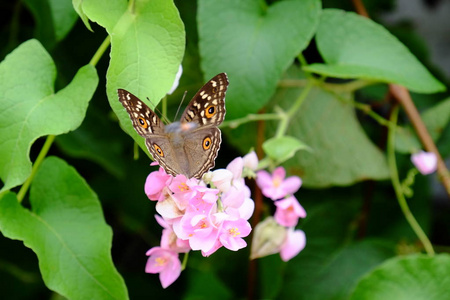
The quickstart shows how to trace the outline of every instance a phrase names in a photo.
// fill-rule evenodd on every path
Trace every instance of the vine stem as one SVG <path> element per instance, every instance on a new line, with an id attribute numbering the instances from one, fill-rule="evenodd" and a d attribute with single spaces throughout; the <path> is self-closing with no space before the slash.
<path id="1" fill-rule="evenodd" d="M 109 47 L 110 43 L 110 36 L 108 35 L 97 50 L 92 58 L 89 63 L 90 64 L 94 66 L 95 66 L 103 55 L 107 48 Z"/>
<path id="2" fill-rule="evenodd" d="M 276 132 L 275 137 L 282 137 L 286 132 L 289 124 L 291 120 L 303 103 L 310 91 L 314 84 L 313 80 L 309 80 L 307 84 L 304 88 L 301 93 L 292 106 L 285 114 L 283 114 Z"/>
<path id="3" fill-rule="evenodd" d="M 48 135 L 50 136 L 47 136 L 46 140 L 40 152 L 33 165 L 32 170 L 30 175 L 20 189 L 17 195 L 18 202 L 21 203 L 26 193 L 40 166 L 42 162 L 46 156 L 56 136 L 52 135 Z"/>
<path id="4" fill-rule="evenodd" d="M 393 109 L 388 133 L 387 154 L 389 169 L 390 171 L 392 184 L 394 188 L 398 202 L 403 213 L 406 219 L 413 230 L 423 245 L 426 251 L 429 256 L 433 256 L 435 253 L 432 245 L 428 238 L 414 217 L 410 210 L 403 192 L 399 178 L 396 164 L 395 151 L 395 135 L 397 123 L 399 108 L 397 104 Z"/>
<path id="5" fill-rule="evenodd" d="M 278 120 L 282 118 L 279 114 L 269 113 L 265 114 L 249 114 L 246 116 L 242 118 L 236 119 L 229 121 L 225 121 L 218 127 L 227 127 L 234 128 L 238 127 L 243 124 L 250 122 L 256 121 L 271 120 Z"/>

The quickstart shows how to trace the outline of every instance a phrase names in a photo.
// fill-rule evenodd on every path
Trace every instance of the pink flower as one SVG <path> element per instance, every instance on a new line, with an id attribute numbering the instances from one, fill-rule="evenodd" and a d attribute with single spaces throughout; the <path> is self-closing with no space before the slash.
<path id="1" fill-rule="evenodd" d="M 174 252 L 181 253 L 186 253 L 190 251 L 191 249 L 187 240 L 183 240 L 179 238 L 178 237 L 174 232 L 172 227 L 162 218 L 158 215 L 154 215 L 158 223 L 164 228 L 162 233 L 161 240 L 161 248 L 173 250 Z"/>
<path id="2" fill-rule="evenodd" d="M 181 272 L 181 263 L 178 258 L 178 254 L 172 250 L 164 249 L 160 247 L 155 247 L 147 251 L 146 255 L 149 256 L 145 269 L 145 272 L 154 274 L 159 273 L 160 281 L 164 289 L 165 288 L 172 284 L 179 276 Z"/>
<path id="3" fill-rule="evenodd" d="M 303 250 L 306 244 L 306 238 L 305 233 L 301 230 L 295 230 L 294 232 L 293 228 L 289 228 L 287 234 L 285 241 L 281 247 L 280 251 L 280 255 L 283 261 L 287 261 L 291 259 L 296 256 L 299 252 Z"/>
<path id="4" fill-rule="evenodd" d="M 223 246 L 230 250 L 235 251 L 244 248 L 247 244 L 242 238 L 247 236 L 250 234 L 251 228 L 250 224 L 244 219 L 241 219 L 233 221 L 232 220 L 224 221 L 219 239 Z"/>
<path id="5" fill-rule="evenodd" d="M 295 193 L 300 187 L 302 183 L 301 179 L 297 176 L 292 176 L 285 179 L 286 173 L 284 167 L 277 167 L 271 176 L 267 171 L 261 171 L 257 172 L 256 182 L 262 191 L 263 195 L 273 200 L 280 199 L 288 195 Z"/>
<path id="6" fill-rule="evenodd" d="M 233 177 L 233 175 L 229 170 L 223 169 L 219 169 L 212 172 L 205 174 L 204 179 L 208 182 L 212 182 L 215 187 L 221 191 L 225 192 L 228 191 L 231 185 L 231 181 Z"/>
<path id="7" fill-rule="evenodd" d="M 182 239 L 189 239 L 189 244 L 192 250 L 201 250 L 205 252 L 209 252 L 216 242 L 219 231 L 213 222 L 213 216 L 210 216 L 202 214 L 191 213 L 187 213 L 181 220 L 180 225 L 179 232 L 176 231 L 177 235 Z"/>
<path id="8" fill-rule="evenodd" d="M 436 171 L 437 167 L 437 158 L 435 154 L 431 152 L 430 152 L 421 151 L 411 155 L 411 160 L 415 166 L 419 171 L 421 174 L 426 175 L 430 174 Z"/>
<path id="9" fill-rule="evenodd" d="M 238 157 L 236 158 L 228 164 L 226 169 L 233 173 L 233 177 L 234 179 L 243 177 L 242 176 L 242 173 L 244 165 L 244 161 L 243 161 L 242 157 Z"/>
<path id="10" fill-rule="evenodd" d="M 159 170 L 157 171 L 151 172 L 148 176 L 145 183 L 144 189 L 146 194 L 150 200 L 155 201 L 161 200 L 164 188 L 166 187 L 168 182 L 171 180 L 171 176 L 167 174 L 166 173 L 163 168 L 159 168 Z"/>
<path id="11" fill-rule="evenodd" d="M 306 212 L 294 196 L 291 196 L 284 199 L 276 201 L 275 204 L 277 208 L 274 217 L 275 219 L 280 225 L 288 227 L 293 227 L 297 225 L 299 218 L 306 218 Z"/>
<path id="12" fill-rule="evenodd" d="M 248 168 L 253 171 L 254 171 L 257 169 L 258 165 L 258 159 L 256 154 L 254 150 L 243 157 L 243 159 L 244 167 Z"/>

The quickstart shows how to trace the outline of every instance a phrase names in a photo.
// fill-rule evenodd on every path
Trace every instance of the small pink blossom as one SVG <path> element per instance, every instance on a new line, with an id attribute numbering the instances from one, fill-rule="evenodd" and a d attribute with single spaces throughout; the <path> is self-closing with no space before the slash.
<path id="1" fill-rule="evenodd" d="M 244 167 L 248 168 L 253 171 L 255 171 L 256 170 L 258 166 L 258 162 L 259 162 L 256 154 L 254 150 L 243 157 L 243 161 Z"/>
<path id="2" fill-rule="evenodd" d="M 244 248 L 247 244 L 242 238 L 247 236 L 250 234 L 251 228 L 250 224 L 244 219 L 241 219 L 233 221 L 232 220 L 223 222 L 221 233 L 219 239 L 223 246 L 230 250 L 235 251 Z"/>
<path id="3" fill-rule="evenodd" d="M 276 201 L 275 204 L 277 208 L 274 217 L 275 219 L 280 225 L 288 227 L 293 227 L 297 225 L 299 218 L 306 218 L 306 212 L 294 196 L 291 196 L 284 199 Z"/>
<path id="4" fill-rule="evenodd" d="M 205 174 L 205 178 L 208 182 L 212 182 L 215 187 L 221 191 L 224 192 L 228 191 L 231 186 L 231 181 L 233 177 L 233 175 L 229 170 L 223 169 L 219 169 L 212 172 Z"/>
<path id="5" fill-rule="evenodd" d="M 291 259 L 296 256 L 299 252 L 303 250 L 306 244 L 306 238 L 305 233 L 301 230 L 294 230 L 293 228 L 289 228 L 287 234 L 285 241 L 281 247 L 280 251 L 280 255 L 283 261 L 287 261 Z"/>
<path id="6" fill-rule="evenodd" d="M 219 232 L 217 227 L 213 222 L 213 216 L 204 215 L 202 214 L 188 213 L 181 219 L 180 225 L 181 225 L 179 235 L 180 238 L 189 240 L 189 244 L 192 250 L 201 250 L 207 253 L 213 247 L 216 241 Z"/>
<path id="7" fill-rule="evenodd" d="M 162 233 L 160 245 L 161 245 L 161 248 L 173 250 L 174 252 L 181 253 L 186 253 L 191 250 L 188 241 L 180 239 L 174 232 L 172 227 L 161 217 L 159 215 L 155 215 L 157 222 L 164 228 Z"/>
<path id="8" fill-rule="evenodd" d="M 159 168 L 159 170 L 154 172 L 151 172 L 148 176 L 146 180 L 144 188 L 146 194 L 150 200 L 155 201 L 161 200 L 162 195 L 163 191 L 167 184 L 171 179 L 172 177 L 165 172 L 163 168 Z"/>
<path id="9" fill-rule="evenodd" d="M 256 181 L 259 187 L 261 188 L 263 195 L 273 200 L 280 199 L 288 195 L 295 193 L 300 187 L 302 183 L 301 179 L 297 176 L 292 176 L 285 179 L 286 173 L 284 167 L 279 167 L 274 170 L 271 176 L 267 171 L 261 171 L 257 172 L 257 176 Z"/>
<path id="10" fill-rule="evenodd" d="M 430 152 L 421 151 L 411 155 L 411 160 L 415 166 L 419 171 L 421 174 L 426 175 L 430 174 L 436 171 L 437 167 L 437 158 L 435 154 L 431 152 Z"/>
<path id="11" fill-rule="evenodd" d="M 165 288 L 172 284 L 179 276 L 181 272 L 181 263 L 176 252 L 166 249 L 159 247 L 155 247 L 147 251 L 146 255 L 149 256 L 145 269 L 145 272 L 154 274 L 159 273 L 160 281 L 164 289 Z"/>
<path id="12" fill-rule="evenodd" d="M 226 169 L 233 173 L 233 179 L 240 178 L 242 177 L 242 173 L 244 165 L 244 161 L 243 161 L 242 157 L 237 157 L 227 165 Z"/>

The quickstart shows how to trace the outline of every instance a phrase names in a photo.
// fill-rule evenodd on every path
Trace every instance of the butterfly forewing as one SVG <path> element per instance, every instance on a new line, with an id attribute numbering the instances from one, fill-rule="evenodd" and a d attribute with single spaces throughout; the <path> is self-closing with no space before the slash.
<path id="1" fill-rule="evenodd" d="M 156 114 L 143 102 L 135 96 L 129 92 L 122 89 L 118 89 L 119 100 L 126 110 L 129 115 L 132 122 L 134 128 L 139 135 L 146 138 L 153 134 L 159 135 L 164 133 L 164 125 Z"/>
<path id="2" fill-rule="evenodd" d="M 196 94 L 186 108 L 181 118 L 181 122 L 193 122 L 203 126 L 213 125 L 216 126 L 220 125 L 223 121 L 226 113 L 225 106 L 225 96 L 229 82 L 226 73 L 220 73 L 207 82 Z"/>

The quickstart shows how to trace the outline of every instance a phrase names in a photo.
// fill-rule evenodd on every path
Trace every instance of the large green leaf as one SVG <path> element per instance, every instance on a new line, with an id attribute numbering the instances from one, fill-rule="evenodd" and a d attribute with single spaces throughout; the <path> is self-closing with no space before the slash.
<path id="1" fill-rule="evenodd" d="M 184 53 L 185 41 L 184 27 L 177 10 L 172 1 L 160 0 L 138 0 L 133 2 L 134 6 L 127 7 L 127 2 L 118 0 L 112 1 L 108 0 L 96 1 L 89 0 L 83 2 L 82 7 L 85 14 L 92 20 L 105 27 L 110 35 L 111 43 L 110 63 L 107 75 L 107 92 L 109 101 L 112 108 L 117 115 L 124 130 L 136 140 L 141 147 L 145 149 L 144 140 L 134 130 L 127 114 L 118 100 L 117 89 L 122 88 L 132 92 L 151 107 L 156 106 L 162 97 L 166 95 L 173 83 Z M 104 13 L 104 7 L 108 7 L 108 14 Z M 150 97 L 151 103 L 147 102 L 146 97 Z"/>
<path id="2" fill-rule="evenodd" d="M 316 187 L 324 187 L 334 185 L 350 185 L 356 182 L 371 179 L 381 180 L 389 178 L 389 173 L 385 156 L 372 142 L 368 137 L 357 120 L 351 100 L 352 96 L 346 93 L 340 94 L 328 92 L 318 87 L 314 87 L 302 105 L 297 115 L 292 119 L 286 134 L 297 138 L 309 146 L 313 151 L 298 151 L 295 156 L 284 164 L 291 174 L 296 173 L 301 177 L 305 186 Z M 289 108 L 301 92 L 300 88 L 283 88 L 278 91 L 274 102 L 281 107 Z M 273 122 L 269 129 L 270 135 L 274 134 Z M 296 73 L 292 68 L 293 73 L 289 77 Z M 350 99 L 346 101 L 341 99 Z"/>
<path id="3" fill-rule="evenodd" d="M 396 299 L 435 300 L 450 299 L 450 256 L 447 254 L 442 254 L 432 257 L 421 255 L 416 255 L 404 257 L 397 257 L 388 261 L 374 270 L 366 276 L 359 282 L 350 299 L 359 300 Z"/>
<path id="4" fill-rule="evenodd" d="M 277 83 L 283 73 L 292 63 L 294 59 L 309 43 L 316 29 L 320 17 L 321 7 L 320 1 L 313 0 L 278 1 L 267 7 L 264 1 L 254 0 L 241 1 L 237 0 L 228 1 L 216 0 L 199 0 L 198 5 L 198 14 L 197 19 L 199 35 L 199 45 L 201 57 L 201 64 L 207 80 L 218 73 L 225 72 L 229 75 L 230 85 L 227 95 L 227 118 L 232 119 L 244 116 L 249 113 L 255 113 L 267 103 L 275 91 Z"/>
<path id="5" fill-rule="evenodd" d="M 292 119 L 285 134 L 297 139 L 307 146 L 309 151 L 299 151 L 283 164 L 288 170 L 288 174 L 295 174 L 301 177 L 305 186 L 317 188 L 335 185 L 350 185 L 356 182 L 371 179 L 380 180 L 389 178 L 389 172 L 384 154 L 377 148 L 367 136 L 357 119 L 352 102 L 352 95 L 347 93 L 335 93 L 329 92 L 319 87 L 313 87 L 302 104 L 298 112 Z M 256 135 L 249 135 L 248 132 L 256 132 L 255 123 L 250 123 L 230 131 L 223 131 L 233 138 L 229 140 L 245 154 L 256 142 Z M 286 111 L 293 105 L 301 93 L 302 87 L 280 87 L 267 110 L 271 110 L 273 106 L 280 106 Z M 302 78 L 302 74 L 297 67 L 291 67 L 286 74 L 286 79 L 297 79 Z M 273 137 L 277 131 L 278 122 L 267 122 L 266 137 Z"/>
<path id="6" fill-rule="evenodd" d="M 383 27 L 368 19 L 351 12 L 346 12 L 334 9 L 326 9 L 322 14 L 316 37 L 318 48 L 326 64 L 313 64 L 305 68 L 305 70 L 328 76 L 340 78 L 359 78 L 403 85 L 412 91 L 424 93 L 432 93 L 445 90 L 444 85 L 434 78 L 426 68 L 413 56 L 409 50 Z"/>
<path id="7" fill-rule="evenodd" d="M 112 232 L 110 228 L 105 222 L 98 199 L 95 194 L 80 175 L 63 161 L 54 157 L 49 157 L 43 163 L 33 182 L 30 193 L 31 211 L 20 206 L 14 193 L 7 193 L 0 201 L 0 229 L 5 236 L 12 239 L 22 240 L 24 244 L 35 252 L 39 260 L 39 265 L 44 281 L 49 288 L 70 299 L 127 299 L 127 291 L 123 280 L 114 267 L 110 253 L 112 241 Z"/>
<path id="8" fill-rule="evenodd" d="M 42 136 L 66 133 L 77 128 L 84 118 L 88 104 L 94 92 L 98 82 L 98 78 L 94 67 L 90 65 L 82 67 L 77 73 L 69 85 L 55 94 L 53 86 L 56 75 L 56 70 L 54 64 L 49 55 L 38 41 L 30 40 L 21 45 L 4 59 L 0 66 L 0 176 L 4 183 L 2 190 L 10 189 L 24 182 L 31 172 L 31 163 L 28 156 L 31 146 L 36 139 Z"/>

